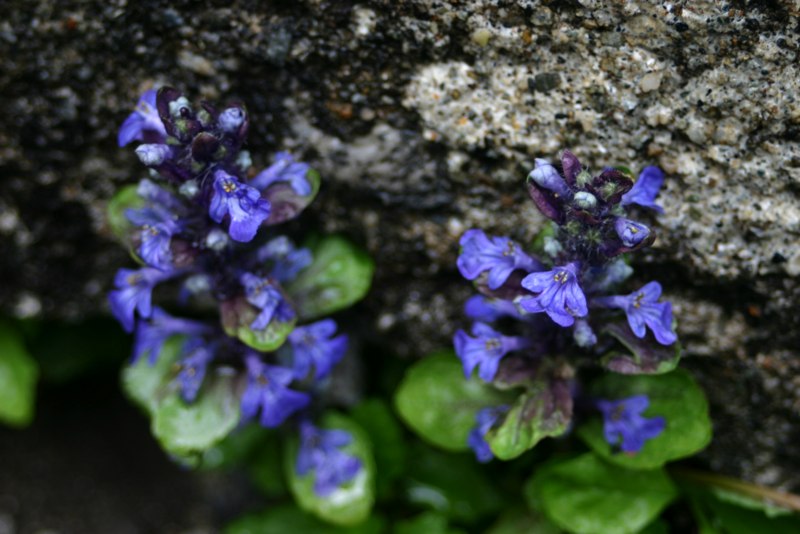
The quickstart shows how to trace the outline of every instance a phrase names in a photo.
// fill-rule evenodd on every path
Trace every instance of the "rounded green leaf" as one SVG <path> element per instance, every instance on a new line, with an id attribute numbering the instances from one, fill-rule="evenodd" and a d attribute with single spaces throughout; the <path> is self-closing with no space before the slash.
<path id="1" fill-rule="evenodd" d="M 361 523 L 368 518 L 375 499 L 375 465 L 371 445 L 365 432 L 352 420 L 339 414 L 330 412 L 323 418 L 321 427 L 328 429 L 340 429 L 349 433 L 353 438 L 351 442 L 341 450 L 355 457 L 362 461 L 362 467 L 354 479 L 350 482 L 340 487 L 326 497 L 320 497 L 314 491 L 315 473 L 312 471 L 301 477 L 296 472 L 296 462 L 299 446 L 297 438 L 291 440 L 285 449 L 284 468 L 291 492 L 300 508 L 309 512 L 328 522 L 343 526 L 353 526 Z"/>
<path id="2" fill-rule="evenodd" d="M 315 239 L 305 245 L 312 252 L 313 262 L 309 267 L 303 270 L 287 289 L 301 318 L 307 320 L 326 315 L 345 308 L 362 299 L 370 288 L 375 265 L 367 253 L 341 236 L 327 236 L 322 238 Z"/>
<path id="3" fill-rule="evenodd" d="M 39 372 L 37 363 L 33 360 L 26 350 L 18 333 L 6 323 L 0 321 L 0 421 L 13 426 L 21 427 L 30 424 L 33 419 L 37 379 Z"/>
<path id="4" fill-rule="evenodd" d="M 539 508 L 558 526 L 576 534 L 630 534 L 637 533 L 654 520 L 677 495 L 675 486 L 663 470 L 629 470 L 603 461 L 591 452 L 578 457 L 541 467 L 526 486 L 526 496 L 531 504 Z"/>
<path id="5" fill-rule="evenodd" d="M 376 485 L 379 498 L 390 493 L 392 483 L 404 473 L 406 462 L 406 447 L 402 427 L 386 402 L 382 399 L 372 398 L 363 401 L 352 409 L 351 416 L 368 434 L 372 444 L 376 465 Z"/>
<path id="6" fill-rule="evenodd" d="M 467 439 L 470 431 L 476 424 L 475 415 L 482 408 L 503 404 L 507 397 L 489 386 L 477 378 L 466 380 L 461 363 L 452 351 L 443 351 L 426 357 L 413 365 L 406 373 L 395 394 L 394 401 L 396 409 L 402 420 L 425 440 L 444 449 L 452 451 L 461 451 L 468 450 Z"/>
<path id="7" fill-rule="evenodd" d="M 154 364 L 150 365 L 149 354 L 144 354 L 132 365 L 126 366 L 122 373 L 122 380 L 123 390 L 133 401 L 152 415 L 155 411 L 160 401 L 169 393 L 168 388 L 173 377 L 171 371 L 173 365 L 179 357 L 181 348 L 185 340 L 184 336 L 173 336 L 167 340 Z"/>
<path id="8" fill-rule="evenodd" d="M 296 322 L 296 318 L 286 321 L 281 321 L 274 319 L 264 328 L 260 330 L 254 330 L 250 326 L 257 317 L 260 311 L 253 306 L 243 297 L 237 297 L 221 304 L 220 310 L 222 326 L 226 334 L 232 337 L 237 337 L 241 342 L 258 351 L 269 352 L 278 349 L 285 341 L 294 328 Z"/>
<path id="9" fill-rule="evenodd" d="M 185 402 L 176 391 L 166 397 L 157 404 L 152 418 L 152 431 L 165 450 L 179 456 L 186 456 L 201 453 L 222 440 L 235 428 L 240 419 L 239 399 L 235 392 L 235 378 L 231 376 L 218 375 L 208 377 L 195 401 L 190 404 Z"/>
<path id="10" fill-rule="evenodd" d="M 409 463 L 405 484 L 405 493 L 410 504 L 429 508 L 454 520 L 469 523 L 496 513 L 501 509 L 505 502 L 499 488 L 475 459 L 474 454 L 448 454 L 417 442 L 409 453 L 413 461 Z"/>
<path id="11" fill-rule="evenodd" d="M 130 398 L 150 414 L 152 432 L 165 450 L 188 465 L 199 465 L 200 454 L 219 442 L 235 428 L 240 418 L 239 399 L 235 391 L 235 377 L 222 375 L 208 375 L 195 402 L 189 404 L 182 399 L 174 382 L 175 374 L 174 364 L 178 360 L 185 337 L 173 336 L 166 342 L 153 366 L 144 354 L 135 364 L 125 368 L 122 375 L 123 388 Z"/>
<path id="12" fill-rule="evenodd" d="M 572 417 L 572 395 L 568 381 L 543 375 L 532 384 L 529 390 L 519 396 L 501 423 L 488 431 L 485 438 L 495 456 L 503 461 L 515 458 L 532 448 L 544 438 L 562 435 L 568 430 Z"/>
<path id="13" fill-rule="evenodd" d="M 612 374 L 604 375 L 590 387 L 593 397 L 614 400 L 645 394 L 650 400 L 650 405 L 643 415 L 647 417 L 663 416 L 667 422 L 664 431 L 655 438 L 646 441 L 642 450 L 634 454 L 615 452 L 603 437 L 603 423 L 599 414 L 579 427 L 578 434 L 597 454 L 610 462 L 633 469 L 650 469 L 662 466 L 667 462 L 695 454 L 707 446 L 711 439 L 712 431 L 707 402 L 703 391 L 688 372 L 680 368 L 668 374 L 627 376 Z"/>

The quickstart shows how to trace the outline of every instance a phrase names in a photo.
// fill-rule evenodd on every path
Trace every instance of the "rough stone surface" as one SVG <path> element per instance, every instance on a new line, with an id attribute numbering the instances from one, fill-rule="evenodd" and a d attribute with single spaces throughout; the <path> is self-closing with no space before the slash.
<path id="1" fill-rule="evenodd" d="M 116 148 L 115 131 L 143 89 L 166 82 L 208 99 L 240 98 L 255 118 L 249 147 L 260 165 L 277 149 L 289 149 L 318 167 L 326 178 L 322 195 L 305 222 L 345 233 L 368 246 L 379 264 L 375 290 L 361 309 L 401 356 L 415 357 L 446 343 L 461 321 L 459 307 L 471 289 L 454 272 L 458 236 L 473 225 L 529 242 L 543 221 L 525 196 L 521 182 L 536 157 L 554 158 L 566 146 L 593 168 L 624 163 L 634 169 L 657 163 L 668 172 L 657 246 L 636 265 L 640 279 L 659 278 L 678 303 L 681 333 L 691 358 L 686 360 L 709 389 L 718 436 L 705 458 L 724 472 L 780 487 L 799 489 L 800 382 L 795 378 L 800 337 L 800 100 L 800 15 L 795 1 L 604 2 L 585 0 L 478 1 L 474 0 L 206 2 L 174 1 L 49 2 L 5 1 L 0 26 L 0 302 L 5 313 L 75 318 L 102 308 L 113 271 L 128 260 L 111 240 L 103 213 L 115 189 L 144 175 L 131 151 Z"/>

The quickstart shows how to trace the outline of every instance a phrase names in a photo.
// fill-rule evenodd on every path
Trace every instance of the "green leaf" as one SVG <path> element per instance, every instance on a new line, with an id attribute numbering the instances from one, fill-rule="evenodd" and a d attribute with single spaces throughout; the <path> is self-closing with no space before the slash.
<path id="1" fill-rule="evenodd" d="M 683 488 L 689 497 L 693 511 L 699 523 L 703 524 L 708 533 L 739 534 L 763 533 L 776 534 L 795 534 L 800 531 L 800 516 L 782 509 L 777 516 L 775 508 L 751 499 L 741 500 L 730 496 L 720 497 L 720 490 L 715 488 L 709 491 L 694 486 Z"/>
<path id="2" fill-rule="evenodd" d="M 743 508 L 760 511 L 771 518 L 783 516 L 791 516 L 795 514 L 791 510 L 772 504 L 766 500 L 759 500 L 733 491 L 715 487 L 708 488 L 718 500 Z"/>
<path id="3" fill-rule="evenodd" d="M 124 244 L 130 245 L 130 237 L 134 227 L 127 218 L 125 214 L 127 209 L 137 209 L 144 206 L 144 200 L 138 194 L 137 190 L 138 186 L 134 184 L 124 186 L 119 190 L 109 202 L 107 208 L 107 215 L 110 228 L 117 239 Z"/>
<path id="4" fill-rule="evenodd" d="M 663 519 L 658 519 L 648 525 L 642 530 L 638 534 L 669 534 L 670 530 L 669 526 Z"/>
<path id="5" fill-rule="evenodd" d="M 433 512 L 424 512 L 418 516 L 396 523 L 393 530 L 393 534 L 459 534 L 464 532 L 462 530 L 449 528 L 447 517 Z"/>
<path id="6" fill-rule="evenodd" d="M 218 374 L 213 376 L 207 376 L 199 395 L 193 403 L 187 404 L 176 391 L 163 399 L 156 407 L 152 422 L 153 433 L 165 450 L 179 456 L 189 456 L 202 453 L 209 448 L 219 442 L 235 428 L 240 419 L 239 399 L 235 392 L 235 377 Z"/>
<path id="7" fill-rule="evenodd" d="M 268 436 L 261 440 L 258 447 L 246 465 L 250 478 L 264 496 L 272 498 L 284 495 L 288 490 L 283 471 L 281 444 L 275 432 L 270 432 Z M 248 425 L 252 427 L 258 425 Z"/>
<path id="8" fill-rule="evenodd" d="M 659 516 L 661 512 L 677 495 L 676 488 L 663 470 L 634 471 L 604 462 L 593 454 L 588 453 L 578 457 L 547 465 L 539 469 L 526 486 L 526 498 L 541 508 L 552 521 L 562 528 L 577 534 L 632 534 L 638 532 Z"/>
<path id="9" fill-rule="evenodd" d="M 351 412 L 351 416 L 369 435 L 373 448 L 376 465 L 376 484 L 378 496 L 383 496 L 388 494 L 392 483 L 404 473 L 406 458 L 406 452 L 402 428 L 384 400 L 373 398 L 361 402 Z"/>
<path id="10" fill-rule="evenodd" d="M 650 375 L 628 376 L 609 374 L 603 376 L 589 388 L 594 397 L 615 400 L 643 394 L 648 396 L 651 404 L 644 413 L 645 417 L 663 416 L 666 421 L 666 427 L 660 435 L 647 441 L 641 451 L 635 454 L 615 453 L 603 437 L 602 418 L 598 415 L 578 428 L 578 435 L 599 455 L 610 462 L 633 469 L 650 469 L 662 466 L 667 462 L 695 454 L 707 446 L 711 439 L 712 429 L 704 393 L 688 372 L 681 368 L 663 375 Z"/>
<path id="11" fill-rule="evenodd" d="M 221 323 L 226 334 L 232 337 L 236 337 L 245 344 L 259 351 L 266 352 L 274 351 L 280 347 L 294 328 L 297 320 L 281 321 L 274 319 L 262 330 L 252 330 L 251 325 L 258 315 L 259 310 L 250 304 L 243 295 L 221 303 L 220 307 Z"/>
<path id="12" fill-rule="evenodd" d="M 451 451 L 468 451 L 467 439 L 470 431 L 476 425 L 475 416 L 480 409 L 503 404 L 507 397 L 498 392 L 477 378 L 465 379 L 462 366 L 454 352 L 447 350 L 429 355 L 411 366 L 396 391 L 394 399 L 395 407 L 402 420 L 425 440 L 444 449 Z"/>
<path id="13" fill-rule="evenodd" d="M 133 365 L 125 368 L 122 375 L 123 389 L 133 401 L 150 414 L 152 432 L 164 449 L 178 460 L 193 467 L 200 465 L 202 453 L 222 440 L 237 424 L 240 418 L 238 398 L 234 390 L 234 378 L 230 376 L 214 375 L 207 376 L 196 401 L 190 405 L 183 401 L 173 381 L 175 376 L 174 366 L 180 356 L 185 337 L 173 336 L 165 343 L 154 365 L 150 365 L 148 358 L 142 357 Z"/>
<path id="14" fill-rule="evenodd" d="M 485 534 L 562 534 L 564 531 L 557 527 L 540 513 L 522 509 L 512 509 L 504 512 L 497 521 L 489 529 Z"/>
<path id="15" fill-rule="evenodd" d="M 313 488 L 315 475 L 313 471 L 300 478 L 296 471 L 296 460 L 300 444 L 296 438 L 290 441 L 285 449 L 284 468 L 290 489 L 301 509 L 311 512 L 320 518 L 331 523 L 343 526 L 352 526 L 364 522 L 369 515 L 375 499 L 375 464 L 369 440 L 365 432 L 349 418 L 336 413 L 329 412 L 323 419 L 321 427 L 329 429 L 340 429 L 350 433 L 353 439 L 351 443 L 343 448 L 344 452 L 361 460 L 362 466 L 354 480 L 342 486 L 326 497 L 317 496 Z"/>
<path id="16" fill-rule="evenodd" d="M 367 253 L 341 236 L 328 236 L 312 240 L 304 245 L 312 251 L 313 262 L 308 268 L 304 269 L 294 281 L 287 288 L 301 319 L 307 320 L 326 315 L 345 308 L 362 299 L 370 288 L 375 265 Z"/>
<path id="17" fill-rule="evenodd" d="M 204 452 L 199 467 L 204 470 L 229 469 L 235 468 L 245 464 L 249 467 L 255 462 L 254 458 L 259 454 L 262 449 L 269 448 L 270 443 L 277 441 L 272 430 L 255 424 L 241 426 L 229 434 L 221 441 Z"/>
<path id="18" fill-rule="evenodd" d="M 472 522 L 480 518 L 494 514 L 503 506 L 504 501 L 496 487 L 483 471 L 480 464 L 476 462 L 474 454 L 446 454 L 417 442 L 410 455 L 414 462 L 409 462 L 408 473 L 405 492 L 409 501 L 413 504 L 424 506 L 458 521 Z"/>
<path id="19" fill-rule="evenodd" d="M 173 336 L 166 341 L 154 365 L 150 365 L 148 355 L 139 358 L 136 363 L 125 367 L 122 373 L 122 379 L 123 389 L 130 398 L 152 416 L 163 398 L 170 392 L 170 384 L 173 377 L 172 368 L 179 357 L 185 338 L 181 336 Z"/>
<path id="20" fill-rule="evenodd" d="M 304 512 L 293 505 L 282 505 L 284 506 L 273 507 L 263 512 L 242 517 L 228 525 L 224 530 L 225 534 L 379 534 L 384 532 L 384 522 L 381 518 L 374 516 L 369 518 L 366 522 L 354 527 L 337 527 L 323 522 L 311 515 Z"/>
<path id="21" fill-rule="evenodd" d="M 8 323 L 0 322 L 0 421 L 12 426 L 21 427 L 29 425 L 33 421 L 37 378 L 39 373 L 37 363 L 31 358 L 23 344 L 21 337 Z"/>
<path id="22" fill-rule="evenodd" d="M 572 415 L 572 398 L 568 381 L 545 372 L 531 385 L 528 391 L 519 396 L 501 423 L 490 429 L 485 438 L 495 456 L 502 460 L 512 459 L 532 448 L 544 438 L 562 435 L 569 427 Z"/>
<path id="23" fill-rule="evenodd" d="M 681 356 L 681 344 L 676 341 L 673 345 L 664 346 L 654 342 L 649 338 L 640 339 L 634 335 L 627 323 L 619 322 L 606 324 L 602 331 L 614 337 L 624 345 L 632 354 L 624 354 L 614 351 L 605 356 L 602 361 L 606 368 L 619 374 L 661 374 L 669 372 L 676 368 Z"/>

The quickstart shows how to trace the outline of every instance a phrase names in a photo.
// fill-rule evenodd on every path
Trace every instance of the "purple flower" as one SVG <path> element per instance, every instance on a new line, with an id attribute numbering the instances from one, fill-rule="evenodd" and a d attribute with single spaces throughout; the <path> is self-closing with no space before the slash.
<path id="1" fill-rule="evenodd" d="M 665 428 L 665 419 L 661 416 L 650 418 L 646 418 L 641 415 L 650 403 L 647 395 L 638 395 L 617 401 L 607 400 L 598 400 L 595 405 L 602 412 L 604 421 L 604 437 L 611 446 L 618 445 L 623 452 L 630 453 L 635 453 L 641 450 L 647 440 L 657 437 Z"/>
<path id="2" fill-rule="evenodd" d="M 286 368 L 264 364 L 256 355 L 251 353 L 245 359 L 248 375 L 247 384 L 241 400 L 242 420 L 252 419 L 260 411 L 260 424 L 265 427 L 272 428 L 279 426 L 291 415 L 309 404 L 311 398 L 306 394 L 292 390 L 287 387 L 293 380 L 293 374 L 291 370 Z"/>
<path id="3" fill-rule="evenodd" d="M 163 141 L 166 137 L 166 130 L 159 116 L 156 106 L 156 102 L 157 90 L 151 89 L 142 94 L 137 104 L 135 111 L 128 116 L 121 126 L 118 135 L 118 143 L 120 147 L 124 146 L 135 140 L 144 140 L 148 138 L 154 141 Z"/>
<path id="4" fill-rule="evenodd" d="M 319 497 L 327 497 L 342 485 L 354 479 L 361 468 L 361 460 L 340 450 L 352 442 L 352 437 L 345 431 L 337 429 L 323 430 L 316 427 L 306 420 L 300 423 L 300 446 L 296 463 L 296 471 L 299 476 L 304 476 L 311 471 L 315 471 L 314 490 Z"/>
<path id="5" fill-rule="evenodd" d="M 478 376 L 483 380 L 488 382 L 494 379 L 500 360 L 510 351 L 527 348 L 531 343 L 524 338 L 504 336 L 483 323 L 477 322 L 472 325 L 472 338 L 464 330 L 458 330 L 454 337 L 454 342 L 456 353 L 462 361 L 465 375 L 467 379 L 471 378 L 475 367 L 479 367 Z"/>
<path id="6" fill-rule="evenodd" d="M 521 316 L 516 306 L 513 302 L 505 300 L 489 298 L 481 295 L 476 295 L 471 297 L 466 301 L 464 309 L 466 315 L 472 320 L 486 323 L 494 321 L 502 317 L 509 317 L 520 318 Z"/>
<path id="7" fill-rule="evenodd" d="M 315 371 L 314 380 L 320 380 L 329 374 L 333 366 L 339 362 L 347 350 L 348 340 L 346 334 L 333 337 L 336 331 L 337 325 L 332 319 L 326 319 L 311 324 L 295 328 L 288 337 L 294 352 L 294 368 L 295 378 L 302 380 L 307 377 L 313 364 Z"/>
<path id="8" fill-rule="evenodd" d="M 312 262 L 312 255 L 309 249 L 303 248 L 296 248 L 292 242 L 286 236 L 280 236 L 271 240 L 257 251 L 256 255 L 258 262 L 272 262 L 272 267 L 269 275 L 279 282 L 284 283 L 293 280 L 301 270 L 309 266 Z"/>
<path id="9" fill-rule="evenodd" d="M 275 161 L 271 166 L 261 172 L 250 182 L 252 186 L 262 191 L 275 182 L 288 182 L 296 193 L 301 196 L 308 196 L 312 191 L 311 183 L 307 180 L 306 176 L 310 167 L 307 163 L 296 162 L 290 154 L 285 152 L 280 152 L 275 155 Z"/>
<path id="10" fill-rule="evenodd" d="M 541 264 L 526 254 L 518 244 L 506 237 L 496 237 L 488 238 L 482 230 L 472 229 L 464 233 L 460 240 L 461 250 L 457 263 L 460 272 L 467 280 L 475 280 L 483 271 L 489 271 L 488 280 L 488 285 L 490 289 L 494 290 L 502 286 L 514 270 L 519 269 L 529 272 L 542 268 Z"/>
<path id="11" fill-rule="evenodd" d="M 654 202 L 664 181 L 664 174 L 658 167 L 650 166 L 644 169 L 640 174 L 638 179 L 630 190 L 622 196 L 621 203 L 623 205 L 636 204 L 663 213 L 663 208 Z"/>
<path id="12" fill-rule="evenodd" d="M 594 299 L 593 303 L 606 307 L 624 309 L 631 329 L 638 338 L 643 338 L 646 332 L 645 326 L 649 327 L 658 342 L 663 345 L 670 345 L 677 340 L 677 336 L 672 330 L 672 315 L 671 302 L 657 302 L 662 293 L 662 289 L 659 283 L 654 281 L 647 284 L 637 291 L 625 296 L 613 296 Z"/>
<path id="13" fill-rule="evenodd" d="M 137 361 L 139 357 L 149 353 L 148 360 L 151 365 L 155 364 L 166 341 L 171 337 L 177 335 L 184 335 L 197 336 L 209 332 L 209 327 L 203 323 L 195 321 L 173 317 L 160 308 L 154 307 L 149 322 L 139 322 L 137 326 L 132 356 L 133 364 Z"/>
<path id="14" fill-rule="evenodd" d="M 138 252 L 142 260 L 150 266 L 164 270 L 172 266 L 173 255 L 170 247 L 172 236 L 181 230 L 182 225 L 178 223 L 170 212 L 157 206 L 136 210 L 130 209 L 126 211 L 126 216 L 131 223 L 142 228 L 140 236 L 141 242 Z"/>
<path id="15" fill-rule="evenodd" d="M 183 353 L 189 355 L 180 360 L 178 365 L 179 371 L 176 379 L 180 387 L 182 398 L 188 403 L 194 402 L 196 398 L 205 376 L 208 364 L 212 361 L 214 354 L 213 348 L 209 347 L 204 338 L 191 338 L 184 344 Z"/>
<path id="16" fill-rule="evenodd" d="M 476 425 L 470 432 L 468 436 L 468 444 L 473 450 L 478 461 L 482 463 L 489 462 L 494 456 L 489 445 L 485 439 L 485 435 L 492 427 L 501 415 L 507 411 L 508 407 L 504 406 L 482 408 L 476 414 Z"/>
<path id="17" fill-rule="evenodd" d="M 240 282 L 244 288 L 247 301 L 261 311 L 250 326 L 255 330 L 265 329 L 274 318 L 280 321 L 288 321 L 294 317 L 294 312 L 291 307 L 285 300 L 282 293 L 278 290 L 272 280 L 259 277 L 251 273 L 243 273 L 240 278 Z"/>
<path id="18" fill-rule="evenodd" d="M 152 312 L 152 290 L 156 284 L 170 277 L 172 273 L 166 273 L 157 269 L 147 267 L 137 270 L 119 269 L 115 277 L 115 284 L 117 288 L 109 293 L 109 301 L 112 313 L 127 332 L 132 332 L 134 327 L 135 315 L 137 311 L 142 318 L 149 318 Z"/>
<path id="19" fill-rule="evenodd" d="M 142 179 L 137 186 L 137 194 L 143 199 L 150 202 L 151 206 L 160 208 L 173 215 L 180 216 L 185 214 L 185 207 L 182 201 L 172 193 L 147 179 Z"/>
<path id="20" fill-rule="evenodd" d="M 528 297 L 523 297 L 519 303 L 525 311 L 532 313 L 545 312 L 557 324 L 564 327 L 571 326 L 574 322 L 574 317 L 585 317 L 588 313 L 586 299 L 578 280 L 578 267 L 576 263 L 570 263 L 565 266 L 556 267 L 550 271 L 531 273 L 522 280 L 522 286 L 539 295 Z"/>
<path id="21" fill-rule="evenodd" d="M 209 209 L 209 215 L 215 222 L 221 223 L 226 214 L 230 216 L 229 234 L 233 240 L 241 242 L 248 242 L 253 239 L 260 225 L 270 216 L 270 205 L 268 201 L 261 198 L 258 190 L 239 181 L 233 176 L 222 170 L 216 170 L 214 174 L 213 193 Z"/>
<path id="22" fill-rule="evenodd" d="M 650 229 L 646 226 L 640 223 L 620 217 L 615 219 L 614 227 L 617 234 L 625 247 L 636 247 L 644 241 L 650 236 Z"/>

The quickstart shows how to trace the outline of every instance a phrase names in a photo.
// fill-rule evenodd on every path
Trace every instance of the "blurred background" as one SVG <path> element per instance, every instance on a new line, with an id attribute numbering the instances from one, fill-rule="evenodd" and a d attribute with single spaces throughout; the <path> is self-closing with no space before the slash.
<path id="1" fill-rule="evenodd" d="M 455 270 L 458 236 L 473 226 L 528 243 L 544 223 L 521 185 L 535 158 L 553 159 L 566 147 L 595 170 L 607 165 L 662 166 L 667 176 L 656 246 L 637 260 L 646 272 L 661 281 L 674 306 L 687 356 L 684 363 L 704 385 L 711 403 L 715 439 L 700 460 L 716 471 L 780 489 L 800 491 L 800 313 L 800 98 L 800 12 L 792 0 L 606 3 L 589 0 L 203 1 L 4 1 L 0 9 L 0 306 L 8 328 L 39 364 L 33 425 L 21 431 L 0 427 L 0 532 L 151 532 L 213 529 L 259 499 L 252 487 L 230 475 L 190 473 L 169 462 L 151 438 L 146 420 L 121 396 L 117 374 L 128 358 L 130 340 L 107 315 L 106 295 L 116 269 L 130 261 L 111 237 L 105 215 L 106 203 L 116 190 L 145 176 L 132 150 L 116 146 L 116 131 L 145 89 L 166 83 L 203 99 L 244 101 L 252 117 L 248 148 L 257 166 L 267 164 L 273 152 L 287 149 L 321 171 L 324 189 L 302 223 L 345 234 L 368 248 L 378 265 L 371 295 L 345 318 L 362 343 L 367 375 L 366 393 L 388 397 L 404 364 L 448 343 L 461 322 L 461 304 L 472 291 Z"/>

